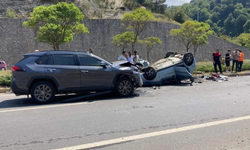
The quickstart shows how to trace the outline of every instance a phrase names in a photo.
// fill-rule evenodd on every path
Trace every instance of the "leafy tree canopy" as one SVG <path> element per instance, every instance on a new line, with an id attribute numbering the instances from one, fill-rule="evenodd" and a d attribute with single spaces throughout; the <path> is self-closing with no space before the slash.
<path id="1" fill-rule="evenodd" d="M 126 26 L 126 29 L 133 32 L 135 36 L 133 41 L 132 44 L 132 54 L 134 51 L 134 47 L 138 39 L 140 34 L 147 29 L 149 22 L 155 20 L 154 15 L 149 11 L 145 9 L 141 8 L 137 8 L 137 9 L 129 13 L 125 14 L 121 20 L 122 21 L 124 26 Z"/>
<path id="2" fill-rule="evenodd" d="M 183 23 L 180 29 L 173 29 L 170 31 L 170 35 L 173 36 L 181 43 L 186 47 L 186 51 L 188 52 L 191 47 L 194 46 L 194 50 L 196 50 L 198 46 L 205 44 L 207 44 L 207 36 L 208 34 L 212 34 L 212 31 L 210 30 L 210 26 L 206 23 L 194 21 L 187 21 Z"/>
<path id="3" fill-rule="evenodd" d="M 147 60 L 150 61 L 149 52 L 150 54 L 151 50 L 156 46 L 154 45 L 161 44 L 162 44 L 162 41 L 157 37 L 148 37 L 142 42 L 145 44 L 147 52 Z"/>
<path id="4" fill-rule="evenodd" d="M 72 3 L 70 3 L 60 2 L 60 3 L 46 7 L 47 6 L 40 6 L 36 7 L 30 15 L 31 16 L 29 20 L 25 22 L 23 22 L 23 25 L 29 28 L 33 28 L 37 29 L 37 35 L 36 39 L 41 42 L 44 42 L 50 44 L 53 48 L 55 50 L 59 50 L 59 45 L 64 44 L 62 43 L 70 42 L 73 40 L 73 36 L 74 34 L 78 34 L 83 32 L 85 33 L 89 33 L 88 29 L 81 22 L 84 18 L 84 16 L 80 10 Z"/>
<path id="5" fill-rule="evenodd" d="M 135 38 L 135 36 L 133 32 L 129 31 L 126 32 L 122 33 L 124 34 L 118 34 L 114 37 L 113 38 L 112 44 L 122 48 L 122 51 L 126 49 L 126 48 L 130 46 Z M 139 38 L 135 39 L 138 41 L 139 41 Z"/>
<path id="6" fill-rule="evenodd" d="M 197 20 L 203 22 L 208 22 L 210 25 L 212 30 L 214 30 L 217 35 L 222 35 L 224 34 L 228 36 L 234 37 L 239 35 L 249 30 L 247 26 L 243 27 L 247 22 L 250 18 L 250 1 L 248 0 L 191 0 L 190 4 L 185 4 L 181 6 L 176 6 L 168 7 L 166 11 L 166 15 L 175 20 L 181 23 L 183 21 L 178 18 L 173 17 L 180 12 L 178 11 L 181 10 L 189 17 L 189 20 Z M 168 12 L 175 12 L 174 14 L 170 15 L 169 16 Z"/>

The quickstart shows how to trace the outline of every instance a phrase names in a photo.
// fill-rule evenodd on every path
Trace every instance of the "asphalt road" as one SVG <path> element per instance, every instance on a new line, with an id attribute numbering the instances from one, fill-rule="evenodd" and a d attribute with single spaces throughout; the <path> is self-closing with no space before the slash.
<path id="1" fill-rule="evenodd" d="M 250 76 L 243 77 L 235 77 L 229 78 L 229 81 L 219 82 L 209 81 L 201 84 L 197 83 L 192 86 L 184 83 L 183 84 L 163 86 L 154 88 L 139 88 L 134 96 L 121 99 L 108 95 L 83 100 L 79 102 L 65 103 L 61 103 L 61 101 L 75 96 L 64 96 L 58 97 L 54 103 L 46 105 L 36 105 L 29 99 L 24 96 L 18 98 L 12 94 L 0 94 L 0 150 L 25 150 L 72 149 L 131 150 L 250 150 Z"/>

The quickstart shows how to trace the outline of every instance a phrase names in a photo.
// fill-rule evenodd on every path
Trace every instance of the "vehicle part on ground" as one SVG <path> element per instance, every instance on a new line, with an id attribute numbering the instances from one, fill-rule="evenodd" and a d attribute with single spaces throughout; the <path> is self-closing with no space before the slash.
<path id="1" fill-rule="evenodd" d="M 194 57 L 192 53 L 188 53 L 184 54 L 184 55 L 183 59 L 186 65 L 189 66 L 193 64 L 194 58 Z"/>
<path id="2" fill-rule="evenodd" d="M 132 81 L 132 80 L 127 77 L 124 77 L 120 78 L 117 82 L 115 86 L 115 92 L 117 96 L 119 96 L 123 97 L 132 95 L 134 91 L 134 85 Z"/>
<path id="3" fill-rule="evenodd" d="M 144 72 L 146 73 L 143 74 L 144 78 L 148 80 L 152 80 L 156 77 L 157 73 L 155 69 L 152 67 L 148 67 L 144 69 Z"/>
<path id="4" fill-rule="evenodd" d="M 55 87 L 50 83 L 46 81 L 42 81 L 35 83 L 31 88 L 31 96 L 33 99 L 34 100 L 39 103 L 42 104 L 51 102 L 54 99 L 55 95 Z"/>

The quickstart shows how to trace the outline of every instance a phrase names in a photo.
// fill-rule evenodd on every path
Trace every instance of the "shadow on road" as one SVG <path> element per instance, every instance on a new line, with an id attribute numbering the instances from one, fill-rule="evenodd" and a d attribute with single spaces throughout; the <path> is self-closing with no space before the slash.
<path id="1" fill-rule="evenodd" d="M 115 96 L 113 93 L 105 94 L 92 97 L 83 98 L 71 101 L 67 101 L 67 100 L 76 98 L 84 95 L 59 95 L 55 97 L 54 101 L 48 104 L 43 104 L 46 105 L 50 105 L 59 104 L 68 103 L 87 102 L 100 101 L 105 100 L 105 101 L 109 100 L 113 100 L 120 99 L 118 100 L 125 99 L 129 99 L 141 96 L 147 96 L 147 91 L 153 90 L 160 89 L 160 87 L 169 86 L 190 86 L 190 83 L 180 83 L 178 84 L 169 84 L 157 86 L 149 86 L 141 88 L 136 89 L 134 94 L 132 96 L 128 97 L 123 97 L 125 98 Z M 29 107 L 33 106 L 37 106 L 41 105 L 35 102 L 30 98 L 21 98 L 17 97 L 14 99 L 7 100 L 0 102 L 0 109 L 2 108 Z"/>
<path id="2" fill-rule="evenodd" d="M 97 96 L 85 98 L 77 99 L 79 100 L 68 101 L 66 100 L 73 99 L 74 99 L 80 96 L 84 96 L 82 95 L 57 95 L 53 101 L 54 102 L 52 102 L 48 104 L 43 104 L 43 106 L 46 105 L 62 104 L 63 106 L 63 103 L 70 103 L 85 102 L 89 102 L 105 100 L 125 99 L 132 98 L 139 96 L 139 95 L 141 95 L 135 92 L 132 96 L 121 98 L 122 97 L 118 97 L 111 93 Z M 16 97 L 16 99 L 5 100 L 5 101 L 0 102 L 0 109 L 3 108 L 12 108 L 19 107 L 17 108 L 23 107 L 40 106 L 42 105 L 35 102 L 30 98 L 20 98 Z"/>

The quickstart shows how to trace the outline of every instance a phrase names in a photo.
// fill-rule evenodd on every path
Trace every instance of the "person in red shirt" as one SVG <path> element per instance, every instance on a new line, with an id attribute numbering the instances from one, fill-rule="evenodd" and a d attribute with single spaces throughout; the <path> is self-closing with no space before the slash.
<path id="1" fill-rule="evenodd" d="M 214 51 L 212 58 L 212 61 L 214 65 L 214 69 L 217 75 L 218 70 L 217 72 L 217 65 L 218 65 L 221 75 L 222 73 L 223 75 L 221 65 L 222 59 L 221 54 L 218 48 L 215 53 Z"/>

